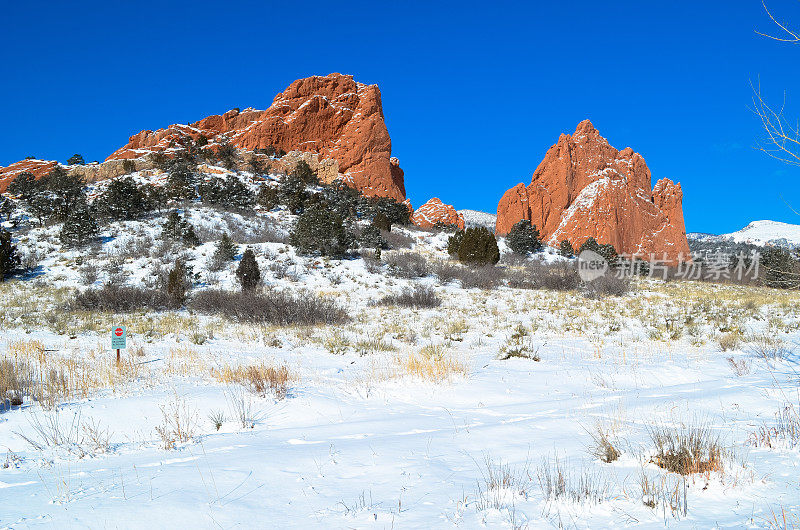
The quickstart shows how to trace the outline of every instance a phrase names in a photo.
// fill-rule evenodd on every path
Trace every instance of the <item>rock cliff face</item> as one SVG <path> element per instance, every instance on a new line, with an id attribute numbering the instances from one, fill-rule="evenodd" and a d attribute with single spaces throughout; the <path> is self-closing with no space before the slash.
<path id="1" fill-rule="evenodd" d="M 498 205 L 496 231 L 503 236 L 521 219 L 528 219 L 536 225 L 546 242 L 554 246 L 566 238 L 576 249 L 589 237 L 593 237 L 600 243 L 610 243 L 621 253 L 645 257 L 653 254 L 660 259 L 665 255 L 670 262 L 688 258 L 689 253 L 682 210 L 682 191 L 680 185 L 663 178 L 651 189 L 651 175 L 643 158 L 629 147 L 619 151 L 610 145 L 586 119 L 579 124 L 573 135 L 562 134 L 555 145 L 550 148 L 534 173 L 529 187 L 521 183 L 505 192 Z"/>
<path id="2" fill-rule="evenodd" d="M 34 159 L 25 159 L 4 167 L 0 167 L 0 193 L 4 192 L 8 186 L 20 173 L 29 172 L 33 174 L 38 178 L 48 173 L 59 164 L 53 161 Z"/>
<path id="3" fill-rule="evenodd" d="M 465 225 L 463 216 L 455 210 L 453 206 L 445 204 L 438 198 L 432 198 L 420 207 L 412 214 L 411 219 L 412 223 L 423 228 L 430 228 L 439 223 L 447 225 L 454 225 L 463 230 Z"/>
<path id="4" fill-rule="evenodd" d="M 146 130 L 130 137 L 129 142 L 109 156 L 108 160 L 136 158 L 153 151 L 169 149 L 173 145 L 179 145 L 187 138 L 198 139 L 202 134 L 213 144 L 222 140 L 222 134 L 234 145 L 242 149 L 253 150 L 271 145 L 284 150 L 317 153 L 320 159 L 330 159 L 336 162 L 343 179 L 365 195 L 390 197 L 402 202 L 405 198 L 404 176 L 397 159 L 391 157 L 391 142 L 384 120 L 380 92 L 377 85 L 367 85 L 354 81 L 352 76 L 335 74 L 315 76 L 295 81 L 283 92 L 277 95 L 268 110 L 246 109 L 242 111 L 235 109 L 220 115 L 214 115 L 188 125 L 177 124 L 157 131 Z"/>

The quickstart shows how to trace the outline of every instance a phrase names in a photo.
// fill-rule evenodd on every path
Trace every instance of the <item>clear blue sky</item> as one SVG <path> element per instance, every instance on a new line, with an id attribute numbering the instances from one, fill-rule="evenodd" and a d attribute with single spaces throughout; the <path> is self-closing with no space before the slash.
<path id="1" fill-rule="evenodd" d="M 103 159 L 136 132 L 199 119 L 235 107 L 265 108 L 295 78 L 333 72 L 352 73 L 361 82 L 379 84 L 393 149 L 405 171 L 408 195 L 416 206 L 435 195 L 457 207 L 494 212 L 501 193 L 518 182 L 529 183 L 532 172 L 561 132 L 572 132 L 579 121 L 588 117 L 616 148 L 631 146 L 645 157 L 655 179 L 669 177 L 682 183 L 687 230 L 721 233 L 736 230 L 758 218 L 800 223 L 780 196 L 800 211 L 800 169 L 783 165 L 752 149 L 760 129 L 749 107 L 751 94 L 748 81 L 759 77 L 768 97 L 780 102 L 786 89 L 790 108 L 800 118 L 800 45 L 780 44 L 754 34 L 756 29 L 772 30 L 758 0 L 627 2 L 576 1 L 570 2 L 457 2 L 189 2 L 16 2 L 4 4 L 0 51 L 2 74 L 0 85 L 0 166 L 30 155 L 61 160 L 78 151 L 88 160 Z M 800 28 L 800 1 L 770 0 L 771 9 Z"/>

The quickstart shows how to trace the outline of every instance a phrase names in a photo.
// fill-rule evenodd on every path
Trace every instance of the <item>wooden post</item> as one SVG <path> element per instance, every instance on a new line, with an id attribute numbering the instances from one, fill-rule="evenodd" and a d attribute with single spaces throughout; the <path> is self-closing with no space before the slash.
<path id="1" fill-rule="evenodd" d="M 120 349 L 117 349 L 116 352 L 116 363 L 119 364 L 121 359 L 120 356 Z"/>

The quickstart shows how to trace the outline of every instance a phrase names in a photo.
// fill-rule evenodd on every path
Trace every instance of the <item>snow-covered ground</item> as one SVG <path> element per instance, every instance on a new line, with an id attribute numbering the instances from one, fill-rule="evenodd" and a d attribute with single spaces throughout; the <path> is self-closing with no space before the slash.
<path id="1" fill-rule="evenodd" d="M 691 239 L 710 242 L 725 241 L 736 243 L 747 243 L 762 246 L 767 245 L 780 246 L 792 249 L 800 247 L 800 225 L 768 220 L 760 220 L 752 222 L 741 230 L 727 234 L 715 235 L 700 233 L 691 233 L 686 235 Z"/>
<path id="2" fill-rule="evenodd" d="M 54 228 L 30 230 L 23 243 L 39 248 L 41 271 L 32 278 L 0 284 L 0 357 L 63 370 L 70 396 L 53 406 L 31 401 L 0 413 L 0 445 L 6 453 L 0 472 L 0 527 L 114 527 L 423 528 L 660 527 L 720 528 L 761 527 L 784 520 L 800 525 L 800 433 L 792 440 L 775 414 L 799 409 L 796 342 L 800 339 L 800 294 L 749 287 L 641 280 L 627 296 L 592 300 L 578 293 L 498 288 L 493 290 L 463 289 L 457 280 L 442 283 L 433 275 L 403 280 L 366 266 L 362 259 L 332 260 L 297 256 L 284 242 L 257 242 L 267 226 L 279 232 L 291 226 L 291 216 L 278 210 L 250 218 L 197 206 L 186 214 L 201 235 L 239 228 L 239 238 L 250 238 L 267 286 L 296 292 L 304 289 L 331 298 L 347 310 L 352 322 L 338 326 L 282 327 L 247 324 L 181 311 L 111 315 L 63 311 L 63 303 L 83 280 L 79 269 L 91 260 L 100 266 L 98 285 L 105 279 L 104 263 L 120 260 L 131 284 L 146 284 L 156 260 L 149 249 L 157 245 L 156 220 L 115 223 L 104 229 L 102 247 L 93 256 L 58 251 Z M 658 467 L 652 431 L 704 427 L 720 442 L 719 466 L 684 477 Z M 251 392 L 229 374 L 247 366 L 287 367 L 287 392 Z M 413 285 L 430 285 L 443 300 L 437 309 L 415 309 L 373 304 L 383 296 Z M 188 251 L 189 263 L 199 275 L 197 289 L 215 286 L 233 290 L 235 262 L 213 274 L 206 269 L 213 241 Z M 446 260 L 446 234 L 396 228 L 413 239 L 414 249 L 432 260 Z M 107 341 L 111 325 L 127 324 L 131 344 L 118 368 Z M 595 439 L 601 431 L 620 454 L 607 464 L 594 453 Z M 549 491 L 547 476 L 557 477 Z"/>

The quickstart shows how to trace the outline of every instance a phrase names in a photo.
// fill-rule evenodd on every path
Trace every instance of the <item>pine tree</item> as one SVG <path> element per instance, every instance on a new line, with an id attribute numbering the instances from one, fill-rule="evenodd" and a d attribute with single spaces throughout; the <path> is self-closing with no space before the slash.
<path id="1" fill-rule="evenodd" d="M 278 198 L 279 204 L 285 205 L 291 213 L 298 214 L 302 212 L 310 196 L 306 191 L 306 187 L 302 180 L 297 175 L 290 175 L 283 178 L 278 188 Z"/>
<path id="2" fill-rule="evenodd" d="M 95 219 L 90 215 L 88 204 L 84 203 L 75 207 L 68 215 L 63 224 L 59 237 L 62 244 L 68 247 L 79 247 L 86 244 L 96 237 L 99 231 Z"/>
<path id="3" fill-rule="evenodd" d="M 254 253 L 249 247 L 244 253 L 236 271 L 236 275 L 243 291 L 249 291 L 253 290 L 259 285 L 261 278 L 260 271 Z"/>
<path id="4" fill-rule="evenodd" d="M 171 212 L 166 221 L 162 226 L 162 239 L 183 243 L 189 247 L 196 247 L 200 242 L 191 224 L 176 211 Z"/>
<path id="5" fill-rule="evenodd" d="M 16 245 L 13 244 L 11 233 L 1 228 L 0 229 L 0 282 L 2 282 L 16 270 L 20 264 L 20 259 L 17 250 Z"/>
<path id="6" fill-rule="evenodd" d="M 278 203 L 278 190 L 274 187 L 267 184 L 262 184 L 259 189 L 259 191 L 255 202 L 260 206 L 268 210 L 272 210 Z"/>
<path id="7" fill-rule="evenodd" d="M 67 165 L 84 165 L 85 163 L 84 159 L 81 154 L 73 154 L 67 161 Z"/>
<path id="8" fill-rule="evenodd" d="M 17 206 L 14 201 L 9 198 L 0 196 L 0 216 L 6 216 L 6 220 L 10 221 L 13 214 L 16 210 Z"/>
<path id="9" fill-rule="evenodd" d="M 249 159 L 247 163 L 247 168 L 254 176 L 259 177 L 267 173 L 268 169 L 268 165 L 263 162 L 261 158 L 260 158 L 254 154 Z"/>
<path id="10" fill-rule="evenodd" d="M 800 267 L 796 259 L 794 259 L 788 250 L 778 247 L 766 247 L 761 255 L 759 265 L 762 272 L 762 280 L 765 285 L 769 287 L 787 289 L 800 287 Z"/>
<path id="11" fill-rule="evenodd" d="M 575 255 L 574 249 L 572 245 L 569 240 L 564 239 L 560 242 L 559 249 L 559 253 L 561 256 L 570 258 Z"/>
<path id="12" fill-rule="evenodd" d="M 151 206 L 147 198 L 145 189 L 137 185 L 131 176 L 113 179 L 107 188 L 95 201 L 95 207 L 102 215 L 115 220 L 127 220 L 136 219 L 150 210 Z"/>
<path id="13" fill-rule="evenodd" d="M 344 226 L 342 218 L 323 203 L 310 205 L 299 217 L 290 235 L 290 243 L 296 247 L 298 252 L 302 254 L 319 254 L 334 257 L 342 257 L 353 243 L 353 236 Z"/>
<path id="14" fill-rule="evenodd" d="M 383 237 L 379 228 L 373 224 L 365 227 L 361 232 L 359 239 L 359 243 L 361 247 L 379 250 L 388 247 L 386 240 Z"/>
<path id="15" fill-rule="evenodd" d="M 309 164 L 304 160 L 300 160 L 296 165 L 292 175 L 299 178 L 303 184 L 308 185 L 314 185 L 319 184 L 319 181 L 316 172 L 312 170 Z"/>
<path id="16" fill-rule="evenodd" d="M 594 237 L 589 237 L 581 246 L 578 253 L 579 254 L 585 250 L 589 250 L 598 254 L 605 259 L 609 266 L 616 266 L 620 260 L 617 252 L 613 245 L 609 244 L 599 244 Z"/>
<path id="17" fill-rule="evenodd" d="M 498 263 L 500 256 L 499 248 L 493 233 L 485 227 L 472 227 L 465 230 L 461 243 L 458 250 L 458 259 L 463 263 L 480 266 L 494 264 Z"/>
<path id="18" fill-rule="evenodd" d="M 10 183 L 7 189 L 8 193 L 16 196 L 25 201 L 29 200 L 33 194 L 39 190 L 40 186 L 33 174 L 29 172 L 22 172 Z"/>
<path id="19" fill-rule="evenodd" d="M 217 147 L 216 155 L 223 167 L 230 169 L 234 169 L 238 162 L 238 152 L 235 146 L 231 145 L 227 137 L 223 137 Z"/>
<path id="20" fill-rule="evenodd" d="M 228 235 L 227 233 L 223 233 L 222 237 L 217 244 L 214 255 L 214 259 L 221 261 L 232 261 L 238 253 L 238 247 Z"/>
<path id="21" fill-rule="evenodd" d="M 375 215 L 371 224 L 378 229 L 387 232 L 391 230 L 391 222 L 384 212 L 379 211 Z"/>
<path id="22" fill-rule="evenodd" d="M 457 257 L 460 248 L 464 238 L 465 232 L 464 230 L 460 230 L 448 238 L 447 251 L 450 256 Z"/>
<path id="23" fill-rule="evenodd" d="M 166 187 L 166 192 L 169 199 L 178 201 L 193 200 L 197 197 L 196 189 L 197 177 L 195 170 L 190 161 L 184 160 L 175 160 L 170 165 L 168 172 L 168 177 Z"/>
<path id="24" fill-rule="evenodd" d="M 188 279 L 188 272 L 185 264 L 182 259 L 178 259 L 168 275 L 166 289 L 172 307 L 177 308 L 181 307 L 184 303 L 186 298 L 186 293 L 189 288 L 191 283 Z"/>
<path id="25" fill-rule="evenodd" d="M 44 193 L 37 194 L 37 207 L 41 209 L 46 208 L 50 211 L 43 213 L 46 218 L 59 222 L 64 222 L 69 214 L 87 202 L 85 187 L 86 185 L 83 175 L 75 173 L 68 173 L 61 166 L 57 166 L 41 179 L 38 185 L 44 188 Z"/>
<path id="26" fill-rule="evenodd" d="M 529 220 L 523 219 L 516 223 L 512 228 L 506 237 L 506 242 L 511 250 L 515 253 L 521 255 L 526 255 L 540 251 L 543 245 L 541 241 L 539 232 L 534 224 L 533 226 Z"/>

